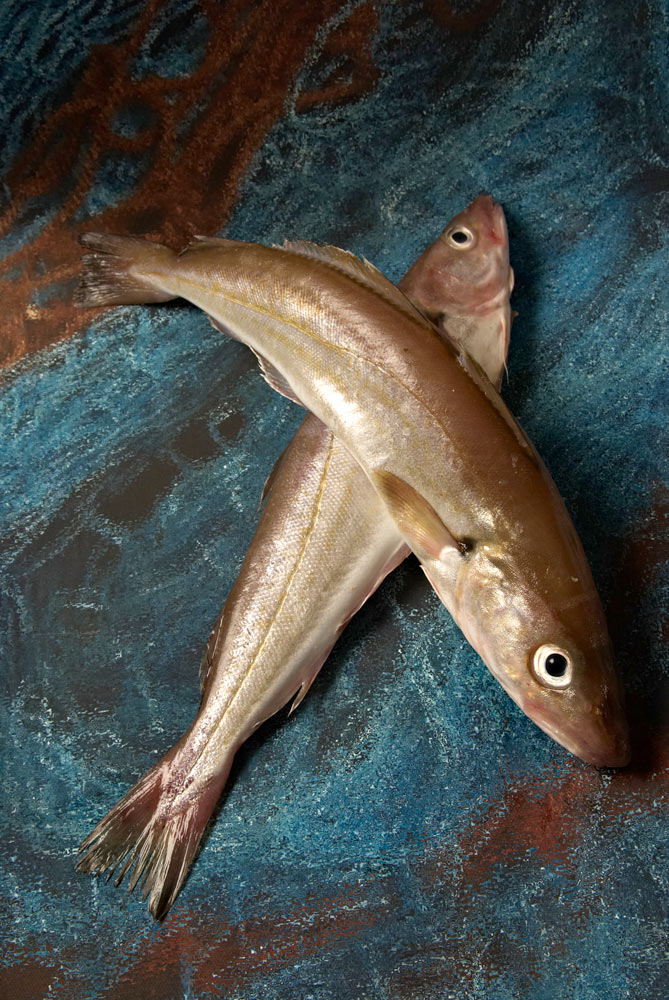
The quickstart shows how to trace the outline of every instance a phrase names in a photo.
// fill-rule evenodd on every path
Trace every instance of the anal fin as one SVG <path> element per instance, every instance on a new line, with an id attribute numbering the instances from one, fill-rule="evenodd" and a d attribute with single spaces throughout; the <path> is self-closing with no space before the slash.
<path id="1" fill-rule="evenodd" d="M 331 646 L 324 654 L 319 657 L 311 667 L 310 672 L 307 677 L 302 683 L 298 689 L 289 710 L 288 715 L 290 716 L 302 702 L 331 651 Z"/>
<path id="2" fill-rule="evenodd" d="M 298 397 L 284 376 L 261 354 L 251 348 L 258 361 L 263 378 L 275 391 L 301 406 L 305 405 Z M 209 314 L 207 314 L 212 326 L 227 337 L 241 342 L 232 329 Z"/>
<path id="3" fill-rule="evenodd" d="M 288 715 L 290 716 L 299 706 L 308 692 L 316 677 L 320 669 L 320 664 L 318 668 L 307 680 L 305 680 L 298 690 L 289 710 Z"/>
<path id="4" fill-rule="evenodd" d="M 286 379 L 265 357 L 254 351 L 259 363 L 262 375 L 265 380 L 275 391 L 301 406 L 303 405 Z"/>
<path id="5" fill-rule="evenodd" d="M 271 471 L 265 480 L 257 510 L 261 509 L 273 487 L 280 470 L 284 458 L 292 442 L 289 443 L 283 450 L 276 461 Z"/>

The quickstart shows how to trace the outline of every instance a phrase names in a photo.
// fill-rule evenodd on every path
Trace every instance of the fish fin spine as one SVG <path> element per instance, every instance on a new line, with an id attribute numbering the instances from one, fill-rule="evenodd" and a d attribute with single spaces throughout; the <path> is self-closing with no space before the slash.
<path id="1" fill-rule="evenodd" d="M 251 348 L 259 364 L 261 374 L 264 379 L 276 392 L 303 407 L 303 405 L 286 378 L 262 355 L 255 350 Z M 209 320 L 213 327 L 231 339 L 240 340 L 233 330 L 208 313 Z"/>
<path id="2" fill-rule="evenodd" d="M 171 750 L 112 808 L 80 846 L 76 869 L 94 874 L 106 874 L 108 880 L 115 876 L 114 883 L 118 887 L 130 871 L 128 887 L 131 892 L 139 884 L 143 899 L 148 898 L 148 908 L 156 919 L 162 919 L 170 909 L 183 883 L 230 770 L 231 758 L 226 769 L 176 813 L 170 813 L 170 803 L 176 798 L 173 784 L 174 762 L 181 748 L 181 742 Z"/>
<path id="3" fill-rule="evenodd" d="M 80 238 L 80 243 L 89 252 L 83 255 L 80 284 L 74 295 L 74 304 L 86 308 L 101 306 L 154 303 L 168 301 L 176 297 L 155 286 L 155 281 L 143 275 L 142 270 L 145 265 L 154 264 L 169 265 L 176 257 L 175 252 L 163 245 L 136 237 L 123 237 L 105 234 L 85 233 Z"/>
<path id="4" fill-rule="evenodd" d="M 409 317 L 423 325 L 431 325 L 421 310 L 371 262 L 365 258 L 361 258 L 352 253 L 330 245 L 320 245 L 305 241 L 293 241 L 285 240 L 281 250 L 320 261 L 337 270 L 346 274 L 360 285 L 369 289 Z"/>

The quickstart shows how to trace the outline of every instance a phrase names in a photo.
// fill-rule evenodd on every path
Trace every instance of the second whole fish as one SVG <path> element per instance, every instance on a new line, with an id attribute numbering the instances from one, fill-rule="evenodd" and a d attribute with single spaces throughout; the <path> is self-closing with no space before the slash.
<path id="1" fill-rule="evenodd" d="M 501 684 L 533 720 L 568 749 L 594 764 L 619 766 L 628 760 L 626 725 L 604 617 L 583 551 L 557 490 L 531 445 L 476 364 L 451 342 L 439 339 L 424 317 L 369 264 L 341 251 L 298 243 L 279 249 L 227 241 L 203 240 L 178 256 L 164 247 L 112 237 L 88 236 L 87 245 L 96 252 L 88 259 L 83 299 L 87 304 L 163 300 L 181 295 L 203 308 L 219 328 L 250 345 L 260 358 L 265 375 L 277 390 L 303 403 L 332 429 L 364 470 L 404 538 L 418 556 L 437 593 Z M 464 278 L 456 263 L 448 271 L 456 285 Z M 504 236 L 492 224 L 488 236 L 500 244 Z M 143 866 L 143 845 L 134 859 Z"/>
<path id="2" fill-rule="evenodd" d="M 327 427 L 310 413 L 277 463 L 264 489 L 265 506 L 241 570 L 213 631 L 202 666 L 203 692 L 198 715 L 186 735 L 110 812 L 83 843 L 80 870 L 117 873 L 117 882 L 134 865 L 130 886 L 145 879 L 151 913 L 161 918 L 174 900 L 205 825 L 225 783 L 236 750 L 258 726 L 293 698 L 291 712 L 299 704 L 346 624 L 383 579 L 409 552 L 387 510 L 360 467 Z M 399 287 L 473 353 L 496 384 L 500 381 L 506 358 L 511 320 L 509 298 L 513 283 L 503 212 L 488 196 L 479 196 L 465 211 L 456 216 L 399 283 Z M 449 277 L 454 261 L 467 260 L 467 276 L 454 287 Z M 505 239 L 494 244 L 486 234 L 493 221 Z"/>

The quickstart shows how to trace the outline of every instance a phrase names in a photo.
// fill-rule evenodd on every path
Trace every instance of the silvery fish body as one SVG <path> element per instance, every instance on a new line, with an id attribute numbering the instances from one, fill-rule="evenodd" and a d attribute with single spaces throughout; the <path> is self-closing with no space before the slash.
<path id="1" fill-rule="evenodd" d="M 82 299 L 90 304 L 120 301 L 164 301 L 181 295 L 202 308 L 219 328 L 250 345 L 259 358 L 266 378 L 281 392 L 300 401 L 335 433 L 366 473 L 437 592 L 485 663 L 520 707 L 550 735 L 580 757 L 595 764 L 619 766 L 629 758 L 627 729 L 604 616 L 582 547 L 556 487 L 528 439 L 477 364 L 451 340 L 445 340 L 403 294 L 368 263 L 335 248 L 289 243 L 284 249 L 205 238 L 178 255 L 159 245 L 110 237 L 88 235 L 83 242 L 92 249 Z M 493 224 L 488 234 L 494 243 L 504 239 Z"/>
<path id="2" fill-rule="evenodd" d="M 409 551 L 380 497 L 349 452 L 322 422 L 309 413 L 268 480 L 266 503 L 241 571 L 213 632 L 204 662 L 203 697 L 195 722 L 182 741 L 103 820 L 83 845 L 86 851 L 79 864 L 86 870 L 111 870 L 124 860 L 137 863 L 131 884 L 145 874 L 152 912 L 159 916 L 168 910 L 181 882 L 174 858 L 192 854 L 201 829 L 226 779 L 236 749 L 264 721 L 294 696 L 293 708 L 300 702 L 346 623 L 389 572 Z M 420 304 L 422 281 L 426 307 L 438 322 L 448 313 L 450 336 L 467 338 L 495 383 L 500 379 L 508 343 L 512 279 L 503 213 L 483 195 L 455 219 L 401 282 Z M 467 278 L 453 295 L 441 274 L 452 257 L 469 259 Z M 128 809 L 134 824 L 153 828 L 145 842 L 155 844 L 142 860 L 141 832 L 135 848 L 128 835 Z M 504 237 L 499 245 L 486 239 L 485 228 L 493 214 Z M 455 249 L 447 242 L 452 232 L 467 234 L 474 245 Z M 181 832 L 168 839 L 175 817 L 182 818 Z"/>
<path id="3" fill-rule="evenodd" d="M 390 571 L 410 552 L 380 497 L 349 452 L 323 423 L 309 413 L 275 468 L 266 487 L 268 502 L 240 575 L 212 635 L 206 655 L 206 674 L 230 671 L 229 662 L 239 662 L 238 635 L 249 631 L 247 621 L 259 624 L 252 633 L 272 648 L 265 651 L 274 684 L 268 697 L 257 699 L 253 713 L 255 726 L 275 711 L 300 687 L 292 709 L 298 706 L 345 625 Z M 465 211 L 457 215 L 400 282 L 398 286 L 442 327 L 448 317 L 448 337 L 467 345 L 493 382 L 500 383 L 506 359 L 511 319 L 509 298 L 514 282 L 509 262 L 508 241 L 503 211 L 487 196 L 479 196 Z M 466 253 L 467 273 L 455 290 L 444 275 L 454 255 L 460 258 Z M 276 650 L 264 628 L 287 629 L 287 649 Z M 448 241 L 453 232 L 472 234 L 472 245 L 454 250 Z M 239 592 L 248 598 L 241 611 L 242 620 L 232 625 L 232 608 Z M 493 217 L 502 238 L 498 244 L 486 239 L 486 229 Z"/>

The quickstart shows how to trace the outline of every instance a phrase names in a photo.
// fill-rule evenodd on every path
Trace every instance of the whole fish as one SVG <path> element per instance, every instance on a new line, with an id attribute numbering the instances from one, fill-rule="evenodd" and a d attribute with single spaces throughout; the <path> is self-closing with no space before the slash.
<path id="1" fill-rule="evenodd" d="M 109 812 L 82 845 L 81 870 L 114 872 L 121 864 L 116 883 L 135 865 L 130 888 L 142 879 L 153 915 L 163 917 L 175 898 L 202 833 L 227 778 L 236 749 L 263 722 L 294 697 L 291 712 L 300 703 L 343 628 L 385 576 L 409 551 L 380 498 L 357 463 L 323 423 L 310 413 L 274 468 L 265 489 L 266 504 L 238 577 L 213 632 L 203 662 L 203 695 L 197 717 L 185 737 Z M 400 286 L 439 323 L 448 320 L 449 335 L 465 342 L 495 383 L 501 379 L 509 337 L 510 317 L 509 297 L 513 282 L 504 215 L 489 196 L 479 196 L 465 211 L 456 216 L 400 282 Z M 468 259 L 467 277 L 453 288 L 449 269 Z M 504 237 L 500 243 L 488 237 L 491 226 Z"/>
<path id="2" fill-rule="evenodd" d="M 336 248 L 296 242 L 275 248 L 229 240 L 200 239 L 180 254 L 157 244 L 89 233 L 82 242 L 97 252 L 89 257 L 80 302 L 93 304 L 186 298 L 204 310 L 219 329 L 251 346 L 270 385 L 308 408 L 332 430 L 364 469 L 441 599 L 503 687 L 530 718 L 566 748 L 597 765 L 619 766 L 629 759 L 627 728 L 605 620 L 584 552 L 559 493 L 533 447 L 477 364 L 451 341 L 440 338 L 433 325 L 372 264 Z M 491 238 L 504 239 L 492 229 Z"/>
<path id="3" fill-rule="evenodd" d="M 629 758 L 627 730 L 603 612 L 580 543 L 555 486 L 529 442 L 475 362 L 450 341 L 440 339 L 432 325 L 370 264 L 335 248 L 291 243 L 280 249 L 226 240 L 201 240 L 181 254 L 155 244 L 89 234 L 83 242 L 97 252 L 88 259 L 82 301 L 86 304 L 167 300 L 181 295 L 203 308 L 220 329 L 248 344 L 258 354 L 265 377 L 278 391 L 301 402 L 332 429 L 362 467 L 441 598 L 495 676 L 529 716 L 568 749 L 594 764 L 620 766 Z M 457 284 L 468 268 L 455 265 L 448 271 Z M 492 227 L 489 237 L 499 242 L 503 237 Z M 136 859 L 141 866 L 145 844 Z"/>
<path id="4" fill-rule="evenodd" d="M 557 489 L 529 441 L 477 364 L 451 341 L 440 338 L 432 324 L 373 265 L 337 248 L 294 242 L 277 249 L 230 240 L 200 239 L 180 254 L 157 244 L 88 234 L 85 245 L 98 251 L 89 258 L 82 299 L 89 304 L 125 301 L 162 301 L 181 296 L 201 307 L 221 330 L 249 345 L 258 356 L 266 379 L 280 392 L 302 403 L 332 429 L 365 471 L 441 599 L 498 680 L 529 717 L 571 751 L 593 764 L 619 766 L 629 759 L 627 729 L 604 616 L 583 550 Z M 462 280 L 468 269 L 450 269 L 455 282 Z M 504 239 L 493 229 L 491 239 Z"/>

